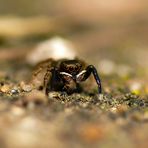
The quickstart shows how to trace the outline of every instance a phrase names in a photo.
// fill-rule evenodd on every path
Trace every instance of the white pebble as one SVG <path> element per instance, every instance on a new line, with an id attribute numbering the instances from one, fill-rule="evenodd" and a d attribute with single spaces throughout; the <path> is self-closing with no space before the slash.
<path id="1" fill-rule="evenodd" d="M 31 51 L 27 57 L 27 59 L 28 63 L 34 65 L 41 61 L 45 60 L 49 58 L 53 58 L 53 59 L 57 60 L 62 58 L 73 59 L 77 56 L 76 55 L 75 49 L 72 43 L 68 40 L 64 39 L 60 37 L 55 37 L 53 38 L 40 43 L 32 52 Z"/>
<path id="2" fill-rule="evenodd" d="M 133 82 L 130 86 L 130 89 L 131 91 L 140 90 L 142 86 L 143 85 L 139 82 Z"/>

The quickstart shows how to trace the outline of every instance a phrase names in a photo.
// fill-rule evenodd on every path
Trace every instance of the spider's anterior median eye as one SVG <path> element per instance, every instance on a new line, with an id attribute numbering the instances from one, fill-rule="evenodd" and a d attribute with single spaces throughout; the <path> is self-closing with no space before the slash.
<path id="1" fill-rule="evenodd" d="M 75 70 L 77 71 L 78 70 L 78 66 L 76 64 Z"/>
<path id="2" fill-rule="evenodd" d="M 69 70 L 72 71 L 73 69 L 73 67 L 69 67 Z"/>

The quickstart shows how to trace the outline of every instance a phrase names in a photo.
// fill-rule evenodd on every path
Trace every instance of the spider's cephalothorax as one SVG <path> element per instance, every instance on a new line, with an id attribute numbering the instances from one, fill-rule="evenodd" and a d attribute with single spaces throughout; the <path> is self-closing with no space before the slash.
<path id="1" fill-rule="evenodd" d="M 47 63 L 45 62 L 41 62 L 44 63 L 44 64 L 49 66 L 47 66 L 47 71 L 44 77 L 44 86 L 46 90 L 46 94 L 51 91 L 64 91 L 70 94 L 74 92 L 78 92 L 80 91 L 80 87 L 79 86 L 80 82 L 85 81 L 91 74 L 91 73 L 93 74 L 97 84 L 99 93 L 101 93 L 101 84 L 100 79 L 97 72 L 96 68 L 92 65 L 84 66 L 85 65 L 83 61 L 77 59 L 73 60 L 68 60 L 64 59 L 66 60 L 62 60 L 56 61 L 52 60 L 49 65 Z M 46 61 L 49 62 L 49 60 Z"/>
<path id="2" fill-rule="evenodd" d="M 82 65 L 79 61 L 75 60 L 69 60 L 61 62 L 60 66 L 60 70 L 62 73 L 62 71 L 70 74 L 74 76 L 75 75 L 79 73 L 82 67 Z"/>

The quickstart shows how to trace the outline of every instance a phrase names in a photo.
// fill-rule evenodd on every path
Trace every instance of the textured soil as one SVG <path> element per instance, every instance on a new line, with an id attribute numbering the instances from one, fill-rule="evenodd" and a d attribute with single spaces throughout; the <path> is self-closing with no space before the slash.
<path id="1" fill-rule="evenodd" d="M 26 84 L 28 79 L 30 79 L 33 68 L 20 60 L 20 62 L 2 62 L 1 66 L 0 109 L 0 126 L 1 130 L 0 135 L 0 143 L 1 147 L 75 147 L 140 147 L 145 147 L 148 145 L 147 141 L 148 133 L 147 134 L 148 126 L 148 102 L 146 93 L 144 91 L 144 86 L 140 89 L 130 90 L 131 82 L 136 82 L 143 79 L 130 73 L 126 78 L 118 76 L 115 74 L 104 75 L 102 70 L 100 74 L 103 86 L 103 93 L 98 95 L 96 88 L 90 93 L 85 93 L 68 95 L 60 92 L 50 92 L 47 97 L 42 90 L 33 89 L 31 83 Z"/>

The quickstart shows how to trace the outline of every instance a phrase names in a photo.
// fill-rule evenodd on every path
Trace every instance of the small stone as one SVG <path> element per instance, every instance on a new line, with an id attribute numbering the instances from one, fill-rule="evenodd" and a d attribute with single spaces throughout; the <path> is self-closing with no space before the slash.
<path id="1" fill-rule="evenodd" d="M 113 113 L 116 113 L 117 111 L 117 107 L 113 107 L 109 110 Z"/>
<path id="2" fill-rule="evenodd" d="M 0 88 L 0 91 L 4 93 L 8 93 L 10 90 L 10 85 L 6 84 L 4 85 Z"/>
<path id="3" fill-rule="evenodd" d="M 53 91 L 48 93 L 48 98 L 50 99 L 55 98 L 59 98 L 60 94 L 61 93 Z"/>
<path id="4" fill-rule="evenodd" d="M 15 88 L 11 89 L 10 93 L 11 91 L 11 94 L 15 95 L 19 93 L 20 92 L 18 88 Z"/>
<path id="5" fill-rule="evenodd" d="M 33 87 L 31 84 L 24 84 L 26 83 L 22 81 L 20 84 L 20 86 L 23 91 L 28 92 L 32 91 Z"/>
<path id="6" fill-rule="evenodd" d="M 139 95 L 141 91 L 142 87 L 142 84 L 140 82 L 136 82 L 136 81 L 132 83 L 131 83 L 129 87 L 131 92 L 137 95 Z"/>
<path id="7" fill-rule="evenodd" d="M 73 45 L 70 41 L 60 37 L 54 37 L 50 39 L 40 43 L 32 52 L 31 51 L 27 57 L 27 62 L 32 65 L 34 65 L 41 61 L 45 60 L 49 58 L 51 58 L 57 60 L 62 58 L 73 59 L 76 57 L 75 47 Z"/>

